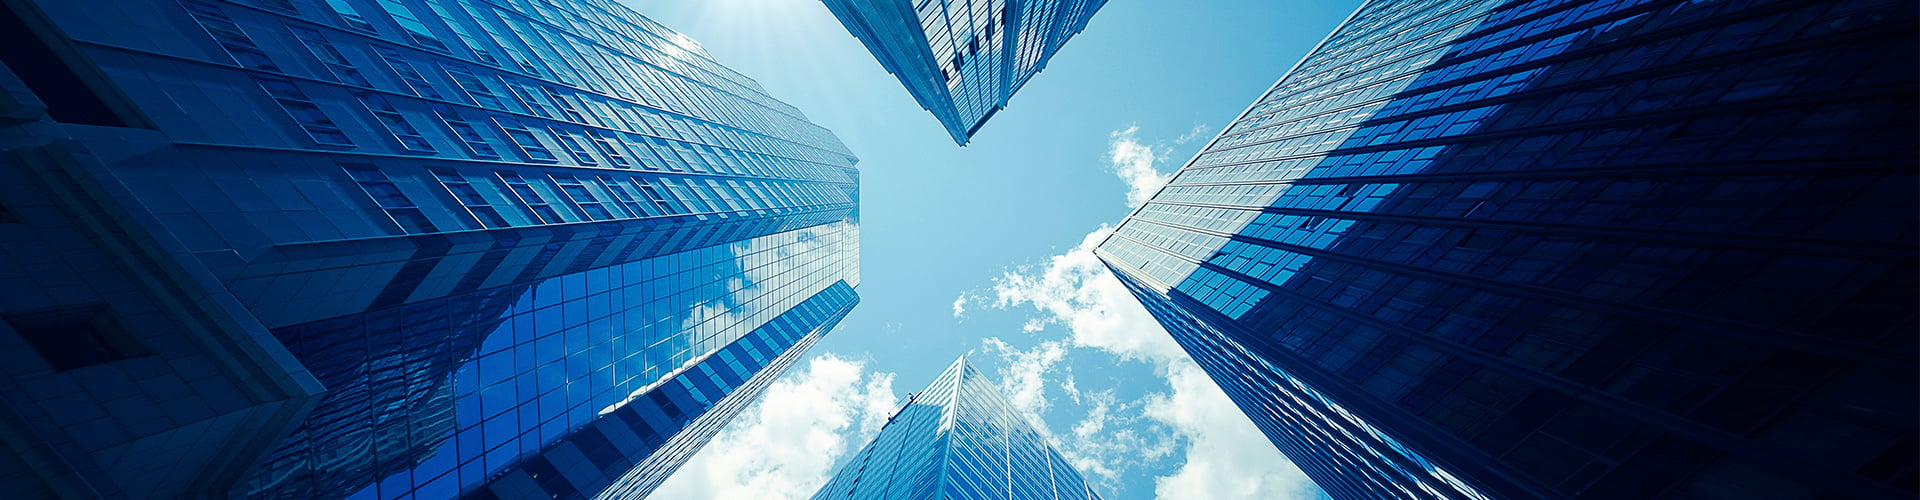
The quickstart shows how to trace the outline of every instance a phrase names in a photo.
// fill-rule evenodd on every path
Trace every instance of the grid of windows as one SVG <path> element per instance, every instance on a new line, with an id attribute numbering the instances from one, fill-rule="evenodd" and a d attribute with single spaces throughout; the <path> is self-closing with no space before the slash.
<path id="1" fill-rule="evenodd" d="M 924 108 L 931 111 L 958 144 L 965 144 L 1072 37 L 1081 31 L 1106 0 L 970 0 L 940 1 L 884 0 L 883 4 L 845 0 L 826 0 L 827 6 L 850 32 L 894 74 Z M 912 12 L 911 18 L 898 12 Z"/>
<path id="2" fill-rule="evenodd" d="M 1075 468 L 1005 400 L 997 384 L 975 371 L 963 356 L 948 368 L 926 389 L 910 397 L 908 403 L 893 414 L 879 432 L 859 453 L 849 459 L 813 496 L 814 500 L 859 499 L 933 498 L 972 500 L 1035 498 L 1096 500 L 1100 498 Z"/>
<path id="3" fill-rule="evenodd" d="M 1539 0 L 1436 2 L 1370 1 L 1206 147 L 1161 193 L 1127 219 L 1096 252 L 1293 461 L 1338 498 L 1490 496 L 1540 498 L 1900 497 L 1914 492 L 1911 454 L 1915 356 L 1897 347 L 1911 337 L 1912 287 L 1915 221 L 1914 175 L 1913 69 L 1892 62 L 1911 52 L 1913 14 L 1888 1 L 1843 5 L 1800 0 L 1703 2 Z M 1355 425 L 1378 429 L 1379 440 L 1354 434 Z M 1888 300 L 1908 303 L 1886 315 Z"/>
<path id="4" fill-rule="evenodd" d="M 190 403 L 148 413 L 139 433 L 97 454 L 60 452 L 85 469 L 139 468 L 120 456 L 170 466 L 84 477 L 108 498 L 146 490 L 162 496 L 222 487 L 209 482 L 245 478 L 234 494 L 263 498 L 445 497 L 473 491 L 510 471 L 573 474 L 570 447 L 599 450 L 603 476 L 630 466 L 619 487 L 639 497 L 751 399 L 755 380 L 769 380 L 834 321 L 834 309 L 800 305 L 815 296 L 849 304 L 857 277 L 854 158 L 833 135 L 680 35 L 615 2 L 600 0 L 322 0 L 187 0 L 146 5 L 156 23 L 123 26 L 98 12 L 128 8 L 106 0 L 29 0 L 83 53 L 162 134 L 143 129 L 141 140 L 84 140 L 110 174 L 159 221 L 147 229 L 179 240 L 242 306 L 294 356 L 266 358 L 260 383 L 316 398 L 308 412 L 253 411 L 272 402 L 217 394 L 204 397 L 225 417 L 173 415 L 207 411 Z M 599 426 L 607 404 L 685 389 L 674 409 L 694 424 L 652 428 L 666 444 L 646 450 Z M 712 361 L 677 375 L 674 388 L 651 385 L 699 358 Z M 740 338 L 759 329 L 808 333 L 803 337 Z M 181 445 L 177 416 L 206 441 Z M 181 356 L 177 343 L 154 343 L 156 355 Z M 163 151 L 148 149 L 156 136 L 177 140 Z M 169 442 L 162 454 L 124 451 Z M 606 484 L 572 483 L 580 495 Z M 554 439 L 577 434 L 583 439 L 563 446 Z M 102 364 L 144 363 L 139 355 Z M 322 383 L 300 386 L 308 372 Z"/>
<path id="5" fill-rule="evenodd" d="M 317 403 L 313 413 L 242 488 L 249 497 L 293 498 L 412 495 L 443 498 L 483 488 L 515 499 L 524 483 L 508 476 L 539 468 L 545 457 L 567 456 L 583 428 L 618 433 L 626 460 L 637 465 L 617 488 L 641 496 L 664 478 L 668 463 L 684 460 L 753 397 L 745 377 L 769 384 L 783 366 L 763 377 L 713 360 L 747 354 L 747 344 L 790 363 L 817 334 L 845 314 L 854 301 L 852 285 L 857 228 L 850 224 L 829 224 L 563 275 L 530 283 L 495 287 L 351 316 L 282 328 L 273 332 L 332 390 Z M 544 485 L 543 489 L 609 485 L 607 479 Z M 372 404 L 370 394 L 401 405 L 398 412 Z M 409 430 L 409 439 L 382 435 L 390 425 Z M 712 417 L 701 416 L 721 405 L 729 406 Z M 683 437 L 674 432 L 697 428 Z"/>

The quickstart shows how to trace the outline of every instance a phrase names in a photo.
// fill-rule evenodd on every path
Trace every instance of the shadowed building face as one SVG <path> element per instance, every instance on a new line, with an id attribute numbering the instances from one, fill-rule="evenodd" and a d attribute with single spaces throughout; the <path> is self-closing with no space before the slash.
<path id="1" fill-rule="evenodd" d="M 1336 498 L 1717 498 L 1912 497 L 1915 486 L 1916 141 L 1915 12 L 1900 2 L 1727 1 L 1709 2 L 1544 0 L 1434 2 L 1375 0 L 1366 3 L 1116 230 L 1096 252 L 1279 448 Z"/>

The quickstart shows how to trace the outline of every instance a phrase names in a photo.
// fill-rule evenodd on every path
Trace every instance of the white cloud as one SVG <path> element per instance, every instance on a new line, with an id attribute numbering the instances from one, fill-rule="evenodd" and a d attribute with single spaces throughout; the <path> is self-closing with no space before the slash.
<path id="1" fill-rule="evenodd" d="M 1179 145 L 1183 145 L 1198 139 L 1203 138 L 1208 131 L 1208 127 L 1202 123 L 1196 123 L 1190 131 L 1174 140 L 1175 144 Z"/>
<path id="2" fill-rule="evenodd" d="M 966 306 L 972 297 L 969 294 L 963 293 L 957 296 L 952 305 L 952 313 L 954 318 L 963 318 L 966 311 Z"/>
<path id="3" fill-rule="evenodd" d="M 1157 498 L 1261 499 L 1282 498 L 1304 499 L 1317 498 L 1317 487 L 1282 455 L 1200 368 L 1188 359 L 1166 369 L 1172 392 L 1168 395 L 1151 395 L 1146 400 L 1145 416 L 1174 428 L 1187 445 L 1184 462 L 1175 473 L 1154 479 Z"/>
<path id="4" fill-rule="evenodd" d="M 1058 324 L 1067 328 L 1070 345 L 1098 349 L 1119 357 L 1149 362 L 1167 382 L 1169 390 L 1132 402 L 1115 401 L 1111 391 L 1080 393 L 1094 402 L 1085 416 L 1061 442 L 1061 452 L 1072 464 L 1109 489 L 1131 469 L 1157 457 L 1178 453 L 1182 464 L 1175 472 L 1154 478 L 1158 498 L 1281 499 L 1315 499 L 1316 487 L 1267 440 L 1091 252 L 1113 230 L 1104 226 L 1087 235 L 1076 248 L 1048 260 L 1044 266 L 1007 272 L 994 283 L 995 308 L 1032 307 L 1036 314 L 1028 320 L 1032 331 Z"/>
<path id="5" fill-rule="evenodd" d="M 864 362 L 844 360 L 828 352 L 798 366 L 768 388 L 762 400 L 750 407 L 650 495 L 654 498 L 691 499 L 806 499 L 828 480 L 835 463 L 862 447 L 898 405 L 892 387 L 894 373 L 868 373 Z"/>
<path id="6" fill-rule="evenodd" d="M 1010 405 L 1016 410 L 1026 415 L 1032 422 L 1042 422 L 1042 416 L 1052 404 L 1045 394 L 1045 379 L 1048 372 L 1066 356 L 1065 342 L 1055 341 L 1043 342 L 1032 350 L 1020 351 L 997 337 L 990 337 L 982 340 L 986 349 L 1000 356 L 1005 365 L 1000 372 L 1000 383 Z"/>
<path id="7" fill-rule="evenodd" d="M 1139 207 L 1149 200 L 1164 185 L 1171 180 L 1171 176 L 1156 169 L 1155 164 L 1163 155 L 1153 147 L 1139 142 L 1135 136 L 1139 126 L 1129 126 L 1127 129 L 1111 132 L 1107 157 L 1112 169 L 1128 186 L 1127 197 L 1129 207 Z"/>
<path id="8" fill-rule="evenodd" d="M 1029 268 L 1006 272 L 996 280 L 993 289 L 995 307 L 1003 309 L 1027 305 L 1041 313 L 1028 320 L 1027 331 L 1039 331 L 1049 325 L 1062 325 L 1068 328 L 1073 346 L 1098 348 L 1128 359 L 1162 361 L 1184 356 L 1183 352 L 1116 278 L 1112 276 L 1093 253 L 1093 249 L 1111 233 L 1111 228 L 1104 226 L 1085 237 L 1080 244 L 1064 254 L 1052 256 L 1039 271 Z"/>

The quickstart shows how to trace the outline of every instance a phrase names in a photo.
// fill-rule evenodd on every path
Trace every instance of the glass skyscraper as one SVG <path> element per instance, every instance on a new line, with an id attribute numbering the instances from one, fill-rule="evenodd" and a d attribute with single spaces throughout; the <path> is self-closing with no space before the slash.
<path id="1" fill-rule="evenodd" d="M 911 396 L 864 449 L 839 467 L 833 478 L 814 495 L 813 500 L 870 500 L 919 499 L 977 500 L 1002 499 L 1096 500 L 1100 497 L 1030 423 L 1007 403 L 994 382 L 981 375 L 962 357 L 951 365 L 924 390 Z"/>
<path id="2" fill-rule="evenodd" d="M 932 112 L 958 144 L 964 145 L 1028 80 L 1043 69 L 1047 61 L 1074 35 L 1079 33 L 1106 0 L 823 0 L 831 11 L 853 35 L 863 43 L 889 73 L 894 74 L 922 107 Z"/>
<path id="3" fill-rule="evenodd" d="M 20 0 L 0 7 L 0 250 L 0 490 L 13 497 L 528 498 L 634 497 L 650 492 L 857 303 L 858 177 L 854 158 L 832 134 L 708 55 L 697 43 L 609 0 Z"/>
<path id="4" fill-rule="evenodd" d="M 1772 0 L 1542 0 L 1460 1 L 1370 0 L 1256 101 L 1101 245 L 1096 253 L 1275 444 L 1335 498 L 1911 498 L 1915 495 L 1917 254 L 1916 12 L 1911 2 Z"/>

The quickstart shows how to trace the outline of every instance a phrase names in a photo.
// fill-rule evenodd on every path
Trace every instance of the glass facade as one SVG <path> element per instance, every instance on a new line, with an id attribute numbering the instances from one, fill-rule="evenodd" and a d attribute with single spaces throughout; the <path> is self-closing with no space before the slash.
<path id="1" fill-rule="evenodd" d="M 1099 496 L 1029 422 L 1006 402 L 997 384 L 976 372 L 963 356 L 942 373 L 928 388 L 909 397 L 908 403 L 893 414 L 875 437 L 859 453 L 840 466 L 832 479 L 813 496 L 814 500 L 934 498 L 960 500 L 1015 499 L 1099 500 Z"/>
<path id="2" fill-rule="evenodd" d="M 8 2 L 0 7 L 0 178 L 0 288 L 0 338 L 0 431 L 18 437 L 0 462 L 0 490 L 26 495 L 295 498 L 572 498 L 645 496 L 858 303 L 858 175 L 854 158 L 831 133 L 710 57 L 697 43 L 611 0 L 152 0 Z"/>
<path id="3" fill-rule="evenodd" d="M 1106 0 L 822 0 L 850 32 L 865 45 L 887 71 L 897 77 L 921 106 L 933 113 L 959 145 L 964 145 L 1028 80 L 1043 69 L 1047 61 L 1074 35 L 1079 33 Z"/>
<path id="4" fill-rule="evenodd" d="M 1430 1 L 1370 0 L 1281 79 L 1098 247 L 1097 254 L 1280 449 L 1336 498 L 1911 498 L 1916 482 L 1916 243 L 1916 117 L 1916 12 L 1902 2 L 1578 0 Z"/>

